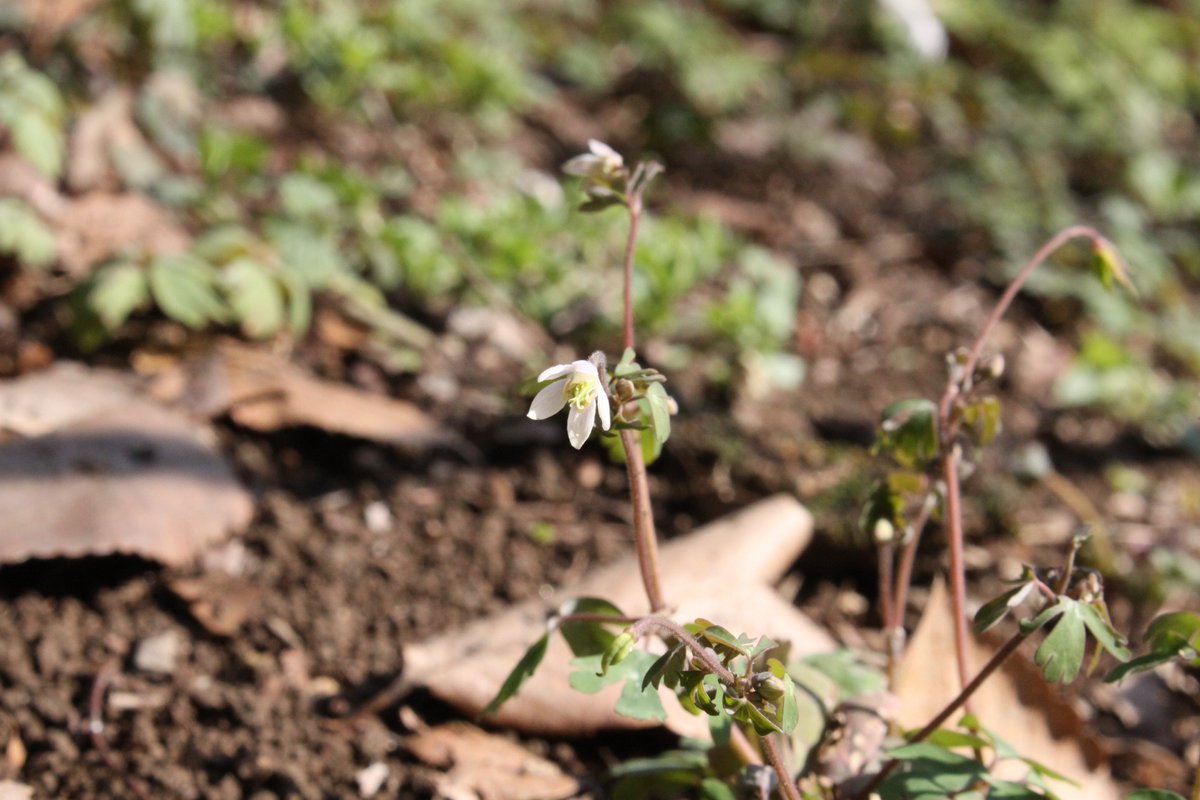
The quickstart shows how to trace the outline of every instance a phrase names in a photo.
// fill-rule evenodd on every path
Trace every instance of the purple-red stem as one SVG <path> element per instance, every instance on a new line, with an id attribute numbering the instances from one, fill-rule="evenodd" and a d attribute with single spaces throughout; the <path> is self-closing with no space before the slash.
<path id="1" fill-rule="evenodd" d="M 637 557 L 643 584 L 653 613 L 657 613 L 666 607 L 661 581 L 657 549 L 657 541 L 644 458 L 638 430 L 622 429 L 620 436 L 625 454 L 629 481 Z M 623 293 L 623 343 L 625 348 L 634 348 L 633 296 L 632 290 L 634 258 L 642 208 L 641 191 L 635 191 L 627 199 L 630 222 L 623 267 L 624 282 Z"/>
<path id="2" fill-rule="evenodd" d="M 655 527 L 650 502 L 647 474 L 638 430 L 622 429 L 619 433 L 625 453 L 630 489 L 637 557 L 643 584 L 653 613 L 657 613 L 666 607 L 661 583 Z"/>
<path id="3" fill-rule="evenodd" d="M 781 792 L 787 800 L 802 800 L 795 782 L 790 775 L 784 762 L 781 751 L 776 745 L 774 735 L 769 735 L 760 739 L 764 752 L 779 778 Z"/>
<path id="4" fill-rule="evenodd" d="M 953 413 L 954 405 L 965 385 L 969 388 L 977 362 L 990 335 L 1034 270 L 1068 240 L 1080 237 L 1088 238 L 1097 246 L 1108 242 L 1091 226 L 1076 225 L 1066 228 L 1047 241 L 1024 265 L 999 299 L 977 335 L 961 368 L 961 372 L 949 381 L 938 408 L 938 422 L 942 437 L 942 471 L 946 486 L 946 524 L 949 543 L 951 603 L 954 616 L 956 653 L 961 682 L 965 688 L 968 669 L 966 647 L 967 639 L 965 603 L 965 572 L 963 564 L 963 532 L 958 474 L 958 454 L 953 444 L 958 430 L 958 421 Z"/>
<path id="5" fill-rule="evenodd" d="M 624 306 L 623 329 L 623 347 L 627 349 L 635 347 L 634 336 L 633 305 L 632 290 L 634 258 L 642 207 L 642 202 L 640 192 L 634 192 L 628 199 L 628 209 L 630 220 L 630 228 L 627 240 L 624 261 L 624 277 L 623 300 Z"/>

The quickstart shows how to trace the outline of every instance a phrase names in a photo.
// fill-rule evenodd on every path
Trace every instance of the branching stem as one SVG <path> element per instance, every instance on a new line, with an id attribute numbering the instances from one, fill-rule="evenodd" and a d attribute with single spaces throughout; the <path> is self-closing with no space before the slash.
<path id="1" fill-rule="evenodd" d="M 640 619 L 630 627 L 629 632 L 638 639 L 651 629 L 656 628 L 667 633 L 683 642 L 720 680 L 730 686 L 737 684 L 737 676 L 724 665 L 711 649 L 705 647 L 688 631 L 680 624 L 665 616 L 651 615 Z"/>
<path id="2" fill-rule="evenodd" d="M 961 680 L 965 690 L 967 670 L 967 637 L 965 603 L 965 572 L 963 562 L 963 530 L 958 472 L 959 455 L 955 445 L 959 424 L 954 405 L 963 393 L 971 389 L 976 365 L 984 348 L 994 329 L 1034 270 L 1066 242 L 1075 238 L 1087 238 L 1097 247 L 1109 245 L 1106 239 L 1091 226 L 1077 225 L 1066 228 L 1047 241 L 1023 266 L 1003 293 L 978 333 L 957 373 L 949 380 L 938 407 L 938 428 L 941 433 L 941 467 L 946 486 L 946 525 L 949 544 L 951 601 L 954 624 L 956 655 Z"/>

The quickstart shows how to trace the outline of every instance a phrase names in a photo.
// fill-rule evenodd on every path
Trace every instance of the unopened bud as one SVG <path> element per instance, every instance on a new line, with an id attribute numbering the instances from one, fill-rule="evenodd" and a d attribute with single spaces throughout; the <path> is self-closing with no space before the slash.
<path id="1" fill-rule="evenodd" d="M 880 518 L 875 523 L 873 533 L 874 538 L 876 542 L 882 544 L 892 542 L 895 536 L 895 528 L 892 522 L 885 518 Z"/>
<path id="2" fill-rule="evenodd" d="M 630 631 L 625 631 L 614 639 L 602 655 L 600 675 L 605 675 L 610 667 L 618 664 L 626 658 L 632 650 L 637 639 Z"/>
<path id="3" fill-rule="evenodd" d="M 784 697 L 786 690 L 786 685 L 784 681 L 769 671 L 765 671 L 753 674 L 752 685 L 758 694 L 774 704 Z"/>
<path id="4" fill-rule="evenodd" d="M 623 378 L 616 381 L 615 386 L 615 393 L 618 401 L 623 404 L 632 400 L 636 393 L 636 388 L 633 382 Z"/>
<path id="5" fill-rule="evenodd" d="M 998 353 L 984 361 L 979 367 L 977 371 L 981 379 L 986 380 L 995 380 L 1002 376 L 1005 370 L 1006 363 L 1003 355 Z"/>

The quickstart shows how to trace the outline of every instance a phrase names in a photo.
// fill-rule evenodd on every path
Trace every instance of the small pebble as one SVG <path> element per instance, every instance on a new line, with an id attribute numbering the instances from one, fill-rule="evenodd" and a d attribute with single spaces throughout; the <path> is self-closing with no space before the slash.
<path id="1" fill-rule="evenodd" d="M 387 780 L 390 771 L 388 765 L 382 762 L 375 762 L 357 773 L 356 778 L 360 796 L 364 798 L 370 798 L 377 794 Z"/>
<path id="2" fill-rule="evenodd" d="M 174 672 L 177 660 L 183 645 L 182 637 L 176 630 L 169 629 L 160 633 L 142 640 L 137 644 L 133 659 L 134 666 L 141 671 L 162 674 L 170 674 Z"/>

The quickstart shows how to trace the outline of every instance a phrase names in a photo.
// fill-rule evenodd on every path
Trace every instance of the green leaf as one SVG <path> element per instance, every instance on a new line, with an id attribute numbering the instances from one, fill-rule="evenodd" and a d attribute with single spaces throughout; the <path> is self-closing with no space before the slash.
<path id="1" fill-rule="evenodd" d="M 982 606 L 975 615 L 973 628 L 976 634 L 981 634 L 995 625 L 1010 611 L 1022 603 L 1036 586 L 1031 582 L 1025 582 L 1005 592 Z"/>
<path id="2" fill-rule="evenodd" d="M 54 122 L 39 114 L 25 113 L 9 121 L 10 132 L 15 149 L 40 171 L 53 178 L 57 178 L 62 170 L 64 139 L 62 131 Z"/>
<path id="3" fill-rule="evenodd" d="M 882 690 L 886 687 L 886 677 L 882 670 L 868 665 L 853 650 L 844 649 L 829 653 L 818 653 L 801 658 L 801 663 L 817 670 L 835 683 L 838 688 L 841 700 L 847 700 L 859 695 Z M 803 679 L 803 675 L 796 675 L 798 679 Z"/>
<path id="4" fill-rule="evenodd" d="M 645 402 L 649 410 L 655 437 L 660 445 L 666 442 L 670 435 L 671 429 L 671 423 L 668 402 L 668 396 L 661 383 L 651 383 L 645 391 Z"/>
<path id="5" fill-rule="evenodd" d="M 716 778 L 706 778 L 702 780 L 700 788 L 702 800 L 737 800 L 737 796 L 733 789 L 726 783 Z"/>
<path id="6" fill-rule="evenodd" d="M 335 243 L 331 238 L 294 223 L 274 223 L 268 227 L 268 237 L 275 246 L 283 265 L 284 270 L 296 273 L 311 287 L 318 289 L 325 288 L 344 267 Z"/>
<path id="7" fill-rule="evenodd" d="M 1102 616 L 1094 604 L 1090 603 L 1079 603 L 1079 612 L 1087 629 L 1101 646 L 1118 660 L 1125 661 L 1129 660 L 1133 654 L 1125 647 L 1125 637 L 1115 630 L 1105 616 Z"/>
<path id="8" fill-rule="evenodd" d="M 634 634 L 628 631 L 624 631 L 613 639 L 601 655 L 600 674 L 605 675 L 611 667 L 619 665 L 633 650 L 636 640 Z"/>
<path id="9" fill-rule="evenodd" d="M 98 269 L 88 295 L 88 302 L 107 331 L 113 331 L 120 327 L 134 310 L 148 302 L 149 292 L 146 271 L 138 265 L 130 262 L 118 262 L 108 264 Z"/>
<path id="10" fill-rule="evenodd" d="M 1117 682 L 1132 674 L 1148 671 L 1166 663 L 1173 661 L 1177 655 L 1177 651 L 1168 651 L 1166 652 L 1153 652 L 1135 658 L 1112 669 L 1105 677 L 1105 682 Z"/>
<path id="11" fill-rule="evenodd" d="M 888 406 L 883 412 L 875 449 L 889 454 L 905 467 L 919 467 L 931 459 L 938 453 L 938 434 L 936 420 L 936 406 L 932 401 L 925 399 L 910 399 L 896 402 Z"/>
<path id="12" fill-rule="evenodd" d="M 283 177 L 279 186 L 279 196 L 282 209 L 289 215 L 313 222 L 328 222 L 335 218 L 338 208 L 338 198 L 331 188 L 321 181 L 309 175 L 298 173 L 292 173 Z"/>
<path id="13" fill-rule="evenodd" d="M 657 690 L 653 688 L 643 688 L 640 681 L 628 680 L 623 687 L 622 692 L 614 708 L 617 713 L 638 720 L 663 722 L 666 718 L 666 713 Z"/>
<path id="14" fill-rule="evenodd" d="M 1035 663 L 1042 668 L 1046 680 L 1050 682 L 1071 682 L 1078 676 L 1084 656 L 1086 634 L 1081 603 L 1062 597 L 1056 607 L 1065 604 L 1060 618 L 1035 653 Z"/>
<path id="15" fill-rule="evenodd" d="M 686 664 L 686 645 L 680 642 L 669 649 L 659 657 L 647 671 L 643 679 L 643 687 L 652 686 L 656 688 L 665 681 L 668 688 L 673 688 L 678 685 L 679 675 Z"/>
<path id="16" fill-rule="evenodd" d="M 288 302 L 287 306 L 288 328 L 293 334 L 300 336 L 307 332 L 311 324 L 312 316 L 312 292 L 308 284 L 300 277 L 294 273 L 284 272 L 280 277 L 283 286 L 286 291 Z"/>
<path id="17" fill-rule="evenodd" d="M 1170 791 L 1155 789 L 1143 789 L 1134 792 L 1128 795 L 1124 800 L 1186 800 L 1180 795 Z"/>
<path id="18" fill-rule="evenodd" d="M 285 324 L 285 307 L 283 289 L 280 282 L 261 264 L 247 257 L 239 257 L 225 267 L 221 274 L 221 278 L 229 304 L 242 327 L 243 333 L 252 338 L 267 338 L 278 332 Z"/>
<path id="19" fill-rule="evenodd" d="M 985 446 L 994 440 L 1001 429 L 1002 421 L 1001 409 L 999 401 L 995 396 L 985 396 L 963 407 L 961 412 L 963 419 L 971 429 L 979 445 Z"/>
<path id="20" fill-rule="evenodd" d="M 523 683 L 530 678 L 545 656 L 549 641 L 550 632 L 546 631 L 526 652 L 518 662 L 503 683 L 495 696 L 484 710 L 481 715 L 486 716 L 494 713 L 510 698 L 515 695 Z"/>
<path id="21" fill-rule="evenodd" d="M 949 729 L 937 729 L 924 740 L 936 746 L 948 749 L 955 748 L 990 749 L 992 745 L 990 741 L 979 736 L 961 731 Z"/>
<path id="22" fill-rule="evenodd" d="M 1174 612 L 1158 616 L 1148 627 L 1146 637 L 1151 647 L 1156 650 L 1168 648 L 1200 647 L 1200 614 L 1188 612 Z"/>
<path id="23" fill-rule="evenodd" d="M 604 652 L 615 638 L 615 634 L 606 629 L 604 625 L 621 623 L 577 622 L 564 622 L 558 627 L 575 656 L 586 656 Z M 609 601 L 599 598 L 582 597 L 569 600 L 561 605 L 558 610 L 559 616 L 567 616 L 573 614 L 601 614 L 621 617 L 625 616 L 622 611 Z"/>
<path id="24" fill-rule="evenodd" d="M 43 268 L 53 263 L 57 255 L 57 242 L 54 234 L 38 215 L 22 201 L 12 198 L 1 198 L 0 203 L 0 252 L 12 253 L 22 265 L 35 268 Z"/>
<path id="25" fill-rule="evenodd" d="M 891 776 L 880 789 L 881 797 L 902 797 L 906 800 L 942 800 L 947 797 L 962 797 L 964 792 L 987 776 L 987 767 L 974 759 L 956 753 L 928 742 L 902 746 L 888 751 L 886 755 L 904 762 L 905 769 Z"/>
<path id="26" fill-rule="evenodd" d="M 153 298 L 165 314 L 191 328 L 202 328 L 210 322 L 223 322 L 226 317 L 226 309 L 215 289 L 215 272 L 209 264 L 191 255 L 160 256 L 150 264 L 149 283 Z"/>

